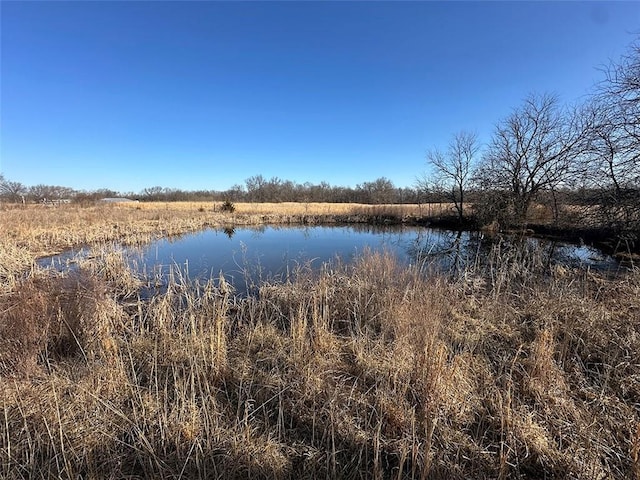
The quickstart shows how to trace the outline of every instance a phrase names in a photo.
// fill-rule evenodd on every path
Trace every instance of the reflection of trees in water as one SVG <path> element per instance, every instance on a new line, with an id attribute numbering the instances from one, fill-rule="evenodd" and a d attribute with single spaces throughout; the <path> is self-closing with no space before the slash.
<path id="1" fill-rule="evenodd" d="M 426 230 L 417 234 L 416 238 L 409 243 L 406 248 L 407 255 L 423 270 L 434 270 L 438 272 L 449 272 L 453 275 L 457 275 L 462 270 L 470 265 L 470 256 L 477 242 L 477 232 L 471 232 L 440 230 Z"/>
<path id="2" fill-rule="evenodd" d="M 235 242 L 248 236 L 253 240 L 277 238 L 277 242 L 270 241 L 265 248 L 257 246 L 250 256 L 246 244 L 240 241 L 240 251 L 233 254 L 239 276 L 252 282 L 280 280 L 284 281 L 291 277 L 291 272 L 299 268 L 297 263 L 309 260 L 305 252 L 310 251 L 318 257 L 312 260 L 318 264 L 326 261 L 335 242 L 333 254 L 341 254 L 347 262 L 363 249 L 382 250 L 397 255 L 426 274 L 443 273 L 455 278 L 470 274 L 491 278 L 499 272 L 519 275 L 526 272 L 548 272 L 555 265 L 609 269 L 618 267 L 612 258 L 604 256 L 596 250 L 560 242 L 521 235 L 490 235 L 480 232 L 463 231 L 391 225 L 379 226 L 353 224 L 338 226 L 288 226 L 228 227 L 220 230 Z M 277 259 L 281 241 L 286 237 L 288 246 Z M 269 237 L 274 231 L 278 232 L 275 238 Z"/>
<path id="3" fill-rule="evenodd" d="M 577 247 L 563 244 L 555 240 L 547 240 L 521 235 L 508 235 L 499 237 L 491 243 L 487 264 L 491 267 L 514 266 L 530 271 L 545 272 L 549 270 L 551 266 L 559 264 L 567 266 L 579 266 L 583 263 L 576 254 Z"/>
<path id="4" fill-rule="evenodd" d="M 392 233 L 399 233 L 405 231 L 405 227 L 401 225 L 375 225 L 364 223 L 354 223 L 347 226 L 353 231 L 359 233 L 381 234 Z M 345 228 L 340 226 L 339 226 L 336 228 Z"/>
<path id="5" fill-rule="evenodd" d="M 408 257 L 423 270 L 449 274 L 455 277 L 463 273 L 472 272 L 491 276 L 494 271 L 507 268 L 514 271 L 548 272 L 553 265 L 562 265 L 571 267 L 610 268 L 615 267 L 614 263 L 601 256 L 594 250 L 553 240 L 541 239 L 523 235 L 503 235 L 493 236 L 478 232 L 427 230 L 420 232 L 404 247 Z"/>
<path id="6" fill-rule="evenodd" d="M 235 228 L 231 226 L 227 226 L 229 227 L 224 227 L 223 230 L 224 234 L 228 236 L 229 239 L 232 239 L 235 234 Z"/>

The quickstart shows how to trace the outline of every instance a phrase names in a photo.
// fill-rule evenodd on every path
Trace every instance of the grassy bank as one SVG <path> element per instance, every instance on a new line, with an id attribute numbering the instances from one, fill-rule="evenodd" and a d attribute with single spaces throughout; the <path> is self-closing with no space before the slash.
<path id="1" fill-rule="evenodd" d="M 96 258 L 83 260 L 75 273 L 60 275 L 35 270 L 0 298 L 0 478 L 574 478 L 640 478 L 640 275 L 636 272 L 614 280 L 559 268 L 547 273 L 496 256 L 491 270 L 468 272 L 454 280 L 400 268 L 389 256 L 367 254 L 351 265 L 332 265 L 317 273 L 301 270 L 294 282 L 281 285 L 261 285 L 259 296 L 235 299 L 224 281 L 193 284 L 176 273 L 167 293 L 142 302 L 136 295 L 140 284 L 117 253 L 104 248 Z"/>

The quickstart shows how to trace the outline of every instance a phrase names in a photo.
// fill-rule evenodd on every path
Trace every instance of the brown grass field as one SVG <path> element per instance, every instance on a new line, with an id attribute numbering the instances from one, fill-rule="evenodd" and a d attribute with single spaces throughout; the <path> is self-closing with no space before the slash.
<path id="1" fill-rule="evenodd" d="M 292 222 L 306 216 L 366 215 L 365 207 L 316 204 L 239 205 L 232 215 L 213 210 L 211 204 L 130 204 L 113 207 L 0 208 L 0 479 L 73 478 L 178 478 L 509 479 L 640 479 L 640 271 L 611 276 L 559 267 L 548 269 L 532 260 L 495 251 L 486 266 L 452 277 L 400 266 L 388 255 L 368 253 L 349 265 L 332 264 L 315 273 L 302 267 L 293 280 L 283 284 L 262 284 L 257 295 L 237 299 L 223 278 L 195 284 L 176 272 L 166 292 L 146 299 L 138 295 L 144 280 L 131 271 L 111 242 L 140 243 L 156 237 L 232 223 Z M 92 244 L 96 255 L 80 260 L 74 272 L 54 273 L 34 266 L 36 256 L 83 244 Z M 404 207 L 400 215 L 418 215 L 417 207 Z"/>

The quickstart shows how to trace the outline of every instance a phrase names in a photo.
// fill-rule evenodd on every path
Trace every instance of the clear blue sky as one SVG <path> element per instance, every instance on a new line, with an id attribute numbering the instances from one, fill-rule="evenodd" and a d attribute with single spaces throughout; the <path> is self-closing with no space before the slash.
<path id="1" fill-rule="evenodd" d="M 603 74 L 597 69 L 624 53 L 640 32 L 640 2 L 497 2 L 493 3 L 385 2 L 25 2 L 1 1 L 1 172 L 8 178 L 31 186 L 40 183 L 92 190 L 105 187 L 128 193 L 156 185 L 187 190 L 228 188 L 252 175 L 348 186 L 386 176 L 399 186 L 410 186 L 425 167 L 425 151 L 432 147 L 445 147 L 453 132 L 474 129 L 487 142 L 495 123 L 509 113 L 530 92 L 553 92 L 569 103 L 586 95 Z"/>

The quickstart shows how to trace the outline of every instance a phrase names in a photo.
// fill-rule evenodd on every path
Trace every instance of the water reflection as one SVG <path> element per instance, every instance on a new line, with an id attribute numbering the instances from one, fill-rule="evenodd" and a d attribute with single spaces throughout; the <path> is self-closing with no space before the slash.
<path id="1" fill-rule="evenodd" d="M 301 265 L 308 269 L 319 269 L 322 264 L 340 258 L 345 264 L 366 250 L 390 252 L 406 265 L 414 265 L 426 272 L 439 271 L 455 276 L 468 271 L 490 271 L 500 262 L 516 262 L 528 268 L 543 269 L 555 264 L 560 264 L 570 267 L 585 267 L 604 270 L 620 268 L 615 260 L 596 249 L 585 246 L 514 236 L 489 237 L 480 232 L 466 232 L 430 229 L 421 227 L 374 226 L 368 225 L 283 227 L 261 225 L 257 227 L 226 227 L 160 240 L 140 249 L 127 250 L 131 266 L 155 285 L 163 285 L 172 269 L 178 269 L 191 278 L 207 279 L 222 276 L 242 294 L 263 281 L 287 281 Z M 66 269 L 71 257 L 67 254 L 55 258 L 43 259 L 40 264 L 47 266 L 53 264 Z"/>
<path id="2" fill-rule="evenodd" d="M 143 249 L 138 263 L 160 276 L 173 266 L 188 266 L 189 276 L 197 278 L 209 278 L 223 273 L 229 282 L 242 290 L 263 281 L 283 281 L 291 278 L 292 273 L 302 265 L 317 270 L 323 263 L 338 258 L 347 263 L 366 250 L 390 252 L 406 265 L 415 265 L 426 271 L 439 271 L 455 276 L 464 271 L 493 268 L 498 261 L 518 262 L 528 268 L 542 269 L 558 263 L 571 267 L 585 267 L 601 269 L 615 269 L 619 267 L 614 259 L 590 247 L 515 236 L 489 237 L 480 232 L 466 232 L 430 229 L 417 227 L 379 227 L 368 225 L 320 226 L 286 227 L 262 226 L 255 228 L 215 229 L 184 236 L 176 240 L 163 239 Z"/>
<path id="3" fill-rule="evenodd" d="M 233 227 L 224 227 L 223 230 L 223 232 L 227 235 L 229 239 L 232 239 L 235 233 L 235 228 Z"/>
<path id="4" fill-rule="evenodd" d="M 432 268 L 436 266 L 438 270 L 445 271 L 450 271 L 454 274 L 460 270 L 463 266 L 468 264 L 468 253 L 472 250 L 472 246 L 474 235 L 470 232 L 435 230 L 424 230 L 417 233 L 415 237 L 406 247 L 407 256 L 412 259 L 422 267 L 428 266 Z"/>
<path id="5" fill-rule="evenodd" d="M 490 270 L 506 264 L 515 264 L 530 271 L 548 271 L 551 266 L 560 265 L 571 268 L 586 268 L 610 271 L 619 269 L 620 265 L 614 258 L 593 247 L 521 235 L 487 235 L 482 232 L 471 232 L 432 230 L 427 229 L 416 236 L 407 250 L 408 257 L 415 259 L 417 263 L 432 270 L 448 273 L 454 277 L 463 272 L 473 271 L 478 272 Z"/>

